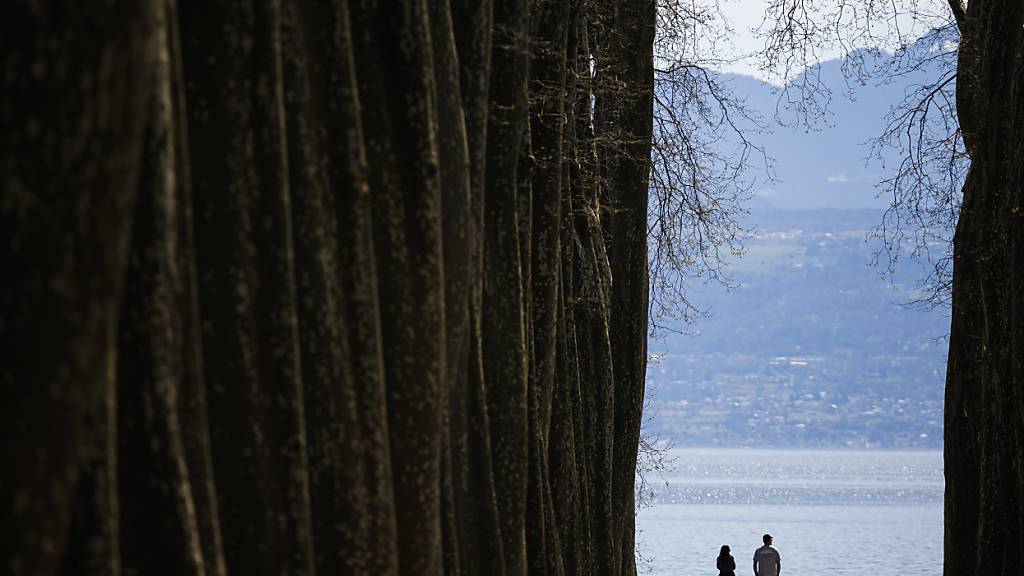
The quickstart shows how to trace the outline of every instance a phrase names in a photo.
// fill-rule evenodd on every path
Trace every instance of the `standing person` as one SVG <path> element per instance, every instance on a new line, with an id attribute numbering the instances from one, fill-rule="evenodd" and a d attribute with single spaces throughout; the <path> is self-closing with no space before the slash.
<path id="1" fill-rule="evenodd" d="M 735 576 L 735 562 L 730 553 L 730 547 L 727 545 L 723 545 L 720 550 L 720 554 L 717 559 L 717 567 L 719 571 L 719 576 Z"/>
<path id="2" fill-rule="evenodd" d="M 781 569 L 781 561 L 779 553 L 775 548 L 771 546 L 773 539 L 770 534 L 764 534 L 762 538 L 764 545 L 755 551 L 753 559 L 753 567 L 755 576 L 779 576 Z"/>

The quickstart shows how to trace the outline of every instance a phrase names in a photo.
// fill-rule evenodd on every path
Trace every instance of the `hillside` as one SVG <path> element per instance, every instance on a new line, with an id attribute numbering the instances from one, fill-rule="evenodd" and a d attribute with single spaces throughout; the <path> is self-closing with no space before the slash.
<path id="1" fill-rule="evenodd" d="M 879 248 L 877 240 L 867 241 L 868 233 L 880 223 L 888 201 L 878 196 L 875 185 L 899 154 L 892 149 L 870 162 L 866 143 L 883 131 L 886 113 L 928 70 L 877 85 L 854 86 L 843 76 L 842 61 L 833 59 L 810 71 L 834 92 L 823 122 L 797 128 L 788 93 L 751 77 L 723 74 L 723 83 L 765 121 L 783 121 L 755 139 L 774 160 L 774 180 L 761 179 L 755 187 L 746 224 L 755 230 L 743 257 L 732 261 L 727 271 L 738 286 L 730 291 L 717 284 L 695 284 L 689 292 L 689 300 L 710 313 L 688 326 L 675 326 L 686 335 L 669 333 L 651 341 L 649 348 L 656 357 L 649 370 L 651 405 L 648 430 L 674 439 L 679 445 L 827 446 L 929 448 L 941 447 L 943 394 L 949 315 L 946 309 L 923 310 L 905 305 L 915 299 L 914 287 L 923 274 L 920 266 L 903 261 L 893 283 L 881 278 L 880 270 L 869 265 Z"/>
<path id="2" fill-rule="evenodd" d="M 943 310 L 926 311 L 903 304 L 913 299 L 912 284 L 894 286 L 880 278 L 877 269 L 867 266 L 876 247 L 864 238 L 881 214 L 872 210 L 775 210 L 756 211 L 752 218 L 759 232 L 747 242 L 748 253 L 730 267 L 737 287 L 728 291 L 718 284 L 696 285 L 690 295 L 709 309 L 709 317 L 684 328 L 689 334 L 668 334 L 650 343 L 651 353 L 658 355 L 649 372 L 654 419 L 648 427 L 684 445 L 760 445 L 888 447 L 939 447 L 941 442 L 944 359 L 948 317 Z"/>

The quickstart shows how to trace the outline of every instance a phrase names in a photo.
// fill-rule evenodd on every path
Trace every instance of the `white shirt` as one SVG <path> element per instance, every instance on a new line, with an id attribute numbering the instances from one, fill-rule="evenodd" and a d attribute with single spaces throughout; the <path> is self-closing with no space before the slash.
<path id="1" fill-rule="evenodd" d="M 757 562 L 757 572 L 758 576 L 777 576 L 777 562 L 780 558 L 778 551 L 769 545 L 765 545 L 754 552 L 754 561 Z"/>

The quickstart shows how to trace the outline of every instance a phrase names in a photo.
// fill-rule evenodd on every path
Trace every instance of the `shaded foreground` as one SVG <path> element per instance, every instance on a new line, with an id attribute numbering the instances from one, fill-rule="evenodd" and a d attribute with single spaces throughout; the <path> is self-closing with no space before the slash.
<path id="1" fill-rule="evenodd" d="M 646 199 L 651 129 L 653 2 L 625 0 L 605 6 L 566 0 L 351 2 L 112 2 L 10 3 L 0 13 L 2 173 L 0 331 L 0 437 L 8 463 L 0 472 L 0 572 L 11 574 L 634 574 L 633 484 L 646 357 Z"/>

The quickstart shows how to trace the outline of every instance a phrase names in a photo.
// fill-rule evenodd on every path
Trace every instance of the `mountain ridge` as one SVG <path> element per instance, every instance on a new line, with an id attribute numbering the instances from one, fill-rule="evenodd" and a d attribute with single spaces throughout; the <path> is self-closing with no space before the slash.
<path id="1" fill-rule="evenodd" d="M 833 121 L 808 130 L 782 126 L 756 140 L 774 159 L 775 180 L 759 179 L 741 224 L 751 230 L 744 255 L 730 260 L 725 272 L 736 285 L 730 291 L 716 283 L 692 283 L 687 298 L 711 314 L 686 326 L 670 325 L 661 338 L 650 340 L 649 349 L 660 356 L 649 369 L 653 417 L 646 428 L 684 445 L 715 446 L 839 447 L 933 449 L 941 447 L 945 348 L 941 339 L 948 333 L 948 310 L 909 307 L 925 271 L 913 262 L 902 262 L 893 278 L 883 279 L 879 269 L 869 265 L 883 246 L 869 234 L 880 224 L 888 202 L 877 194 L 875 185 L 899 153 L 890 149 L 871 162 L 864 143 L 881 134 L 889 107 L 923 76 L 886 84 L 851 87 L 852 100 L 839 96 L 830 102 Z M 719 77 L 755 114 L 771 118 L 781 97 L 779 89 L 753 77 L 725 73 Z M 818 79 L 846 88 L 841 59 L 819 64 Z"/>

